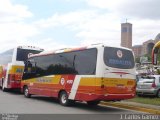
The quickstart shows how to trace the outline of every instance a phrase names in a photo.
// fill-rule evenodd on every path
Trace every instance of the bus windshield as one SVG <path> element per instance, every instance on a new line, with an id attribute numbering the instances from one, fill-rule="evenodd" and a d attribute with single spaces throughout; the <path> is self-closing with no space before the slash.
<path id="1" fill-rule="evenodd" d="M 28 59 L 28 55 L 31 54 L 37 54 L 41 52 L 41 51 L 34 50 L 24 49 L 17 48 L 17 53 L 16 60 L 19 61 L 26 61 Z"/>
<path id="2" fill-rule="evenodd" d="M 134 68 L 135 65 L 133 53 L 130 51 L 125 49 L 119 48 L 109 47 L 105 47 L 104 50 L 104 61 L 107 66 L 115 68 L 126 69 L 130 69 Z"/>

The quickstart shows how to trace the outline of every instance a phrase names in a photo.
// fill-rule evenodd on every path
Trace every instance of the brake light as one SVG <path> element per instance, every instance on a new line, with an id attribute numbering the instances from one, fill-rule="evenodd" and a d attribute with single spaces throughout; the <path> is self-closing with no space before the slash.
<path id="1" fill-rule="evenodd" d="M 153 82 L 152 85 L 153 88 L 157 87 L 156 86 L 155 82 Z"/>

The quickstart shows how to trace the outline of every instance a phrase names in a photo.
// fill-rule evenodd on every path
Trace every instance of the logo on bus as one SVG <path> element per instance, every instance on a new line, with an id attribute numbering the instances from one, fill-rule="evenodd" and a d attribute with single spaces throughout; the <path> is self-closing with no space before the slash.
<path id="1" fill-rule="evenodd" d="M 73 80 L 67 80 L 67 84 L 73 84 Z"/>
<path id="2" fill-rule="evenodd" d="M 121 50 L 118 50 L 117 52 L 117 56 L 120 58 L 122 58 L 123 54 Z"/>
<path id="3" fill-rule="evenodd" d="M 33 53 L 29 53 L 28 55 L 28 59 L 32 54 L 33 56 Z"/>
<path id="4" fill-rule="evenodd" d="M 63 79 L 62 77 L 60 81 L 61 85 L 64 85 L 65 81 L 64 77 Z"/>

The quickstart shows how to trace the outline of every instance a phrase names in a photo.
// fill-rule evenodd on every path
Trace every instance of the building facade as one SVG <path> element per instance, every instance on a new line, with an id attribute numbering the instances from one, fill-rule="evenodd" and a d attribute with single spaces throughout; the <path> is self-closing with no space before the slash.
<path id="1" fill-rule="evenodd" d="M 135 57 L 139 57 L 144 55 L 147 54 L 151 54 L 153 47 L 159 40 L 160 42 L 160 33 L 156 35 L 158 36 L 154 37 L 156 38 L 152 40 L 152 39 L 146 41 L 141 44 L 143 45 L 136 45 L 132 47 L 132 49 L 135 55 Z"/>
<path id="2" fill-rule="evenodd" d="M 136 46 L 132 47 L 132 49 L 134 53 L 134 54 L 136 57 L 140 57 L 142 55 L 141 51 L 142 53 L 142 45 L 134 45 Z"/>
<path id="3" fill-rule="evenodd" d="M 132 46 L 132 24 L 130 23 L 125 22 L 127 23 L 121 23 L 121 45 L 122 47 L 126 47 L 132 49 L 135 55 L 135 57 L 140 57 L 145 55 L 146 54 L 151 54 L 153 47 L 159 40 L 160 42 L 160 33 L 156 35 L 158 36 L 155 37 L 155 39 L 151 39 L 146 41 L 141 44 L 143 45 L 136 45 Z"/>

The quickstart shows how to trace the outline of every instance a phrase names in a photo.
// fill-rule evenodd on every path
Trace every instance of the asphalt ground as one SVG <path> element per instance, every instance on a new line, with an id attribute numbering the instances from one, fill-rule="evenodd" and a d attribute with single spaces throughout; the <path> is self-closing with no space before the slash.
<path id="1" fill-rule="evenodd" d="M 33 96 L 30 98 L 25 98 L 24 95 L 16 92 L 4 92 L 0 91 L 0 113 L 6 113 L 25 114 L 130 114 L 132 113 L 139 114 L 142 112 L 138 112 L 131 110 L 127 110 L 119 108 L 117 108 L 109 106 L 102 105 L 94 106 L 88 106 L 86 103 L 82 102 L 76 102 L 73 106 L 67 107 L 65 107 L 59 104 L 59 102 L 57 99 L 41 96 Z"/>
<path id="2" fill-rule="evenodd" d="M 30 98 L 25 98 L 22 94 L 14 92 L 4 92 L 0 91 L 0 120 L 50 120 L 64 120 L 113 120 L 120 120 L 123 118 L 127 119 L 126 115 L 136 116 L 142 118 L 141 116 L 146 114 L 147 113 L 137 111 L 135 110 L 122 108 L 116 107 L 109 105 L 105 105 L 101 104 L 97 106 L 92 107 L 87 105 L 86 103 L 76 102 L 75 105 L 69 107 L 65 107 L 59 104 L 58 100 L 51 98 L 39 96 L 33 96 Z"/>

